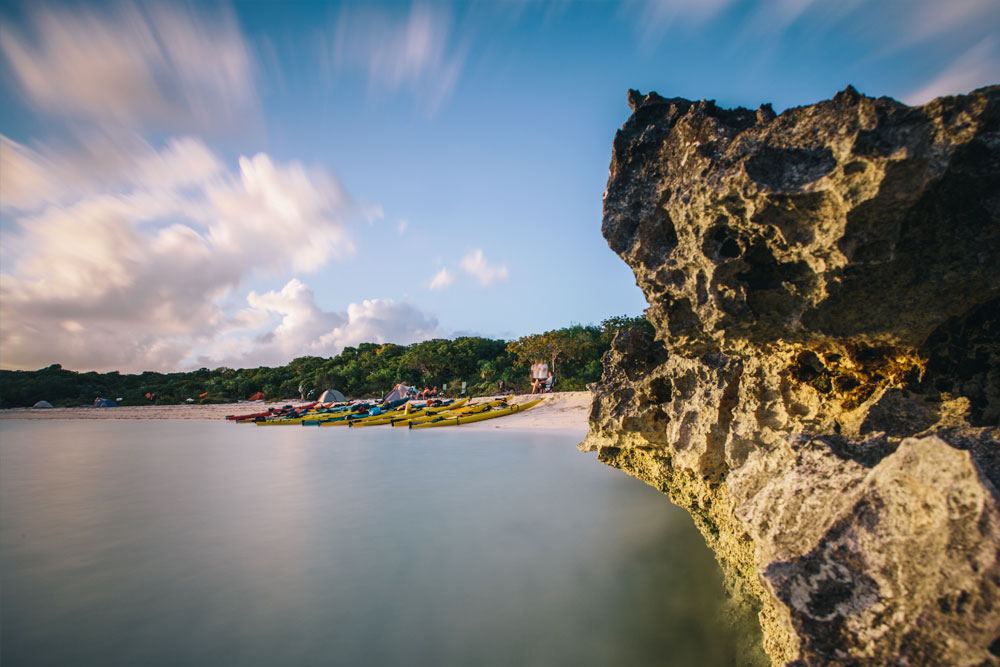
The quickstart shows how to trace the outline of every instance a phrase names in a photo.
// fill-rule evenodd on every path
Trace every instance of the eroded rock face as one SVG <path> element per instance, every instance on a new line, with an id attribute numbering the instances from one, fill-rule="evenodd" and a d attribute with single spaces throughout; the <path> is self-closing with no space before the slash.
<path id="1" fill-rule="evenodd" d="M 651 306 L 646 314 L 657 330 L 656 339 L 637 329 L 621 334 L 608 354 L 591 413 L 591 431 L 581 448 L 598 450 L 599 459 L 655 485 L 692 514 L 739 596 L 759 606 L 766 650 L 776 664 L 1000 664 L 1000 109 L 1000 86 L 914 108 L 844 90 L 829 101 L 776 114 L 768 107 L 753 111 L 629 92 L 633 115 L 616 136 L 602 228 L 610 246 L 631 266 Z"/>

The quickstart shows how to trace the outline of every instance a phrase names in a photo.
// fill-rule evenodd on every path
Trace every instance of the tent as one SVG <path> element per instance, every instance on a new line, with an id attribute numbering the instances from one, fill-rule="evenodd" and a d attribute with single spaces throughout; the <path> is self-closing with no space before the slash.
<path id="1" fill-rule="evenodd" d="M 327 389 L 319 398 L 319 403 L 342 402 L 346 402 L 346 397 L 342 393 L 334 389 Z"/>
<path id="2" fill-rule="evenodd" d="M 410 387 L 402 383 L 398 383 L 390 393 L 383 398 L 383 402 L 387 403 L 407 398 L 412 387 Z"/>
<path id="3" fill-rule="evenodd" d="M 93 404 L 93 407 L 100 407 L 98 408 L 107 407 L 117 407 L 117 403 L 111 399 L 103 398 L 96 398 Z"/>
<path id="4" fill-rule="evenodd" d="M 44 400 L 41 400 L 37 402 L 31 407 L 40 409 L 43 408 L 53 408 L 52 404 Z"/>
<path id="5" fill-rule="evenodd" d="M 249 397 L 247 400 L 254 401 L 258 400 L 262 400 L 264 399 L 264 395 L 262 392 L 258 391 Z"/>

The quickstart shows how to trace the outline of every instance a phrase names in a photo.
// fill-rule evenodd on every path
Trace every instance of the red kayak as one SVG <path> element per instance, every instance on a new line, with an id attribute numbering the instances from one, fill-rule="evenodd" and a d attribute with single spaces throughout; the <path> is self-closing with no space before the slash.
<path id="1" fill-rule="evenodd" d="M 286 406 L 279 408 L 271 408 L 267 411 L 244 415 L 234 415 L 226 416 L 226 420 L 237 421 L 250 420 L 297 412 L 310 409 L 318 404 L 318 402 L 296 407 Z"/>

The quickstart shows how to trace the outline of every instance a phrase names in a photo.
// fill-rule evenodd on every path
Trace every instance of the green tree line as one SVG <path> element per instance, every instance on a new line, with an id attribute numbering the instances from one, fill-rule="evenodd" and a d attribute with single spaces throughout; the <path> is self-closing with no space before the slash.
<path id="1" fill-rule="evenodd" d="M 475 396 L 495 393 L 501 379 L 507 387 L 522 392 L 530 390 L 529 370 L 532 363 L 545 361 L 556 376 L 556 391 L 582 390 L 601 377 L 601 358 L 618 332 L 636 325 L 653 329 L 643 317 L 616 316 L 605 320 L 599 325 L 575 325 L 509 341 L 475 337 L 430 340 L 408 345 L 362 343 L 355 347 L 346 347 L 335 357 L 299 357 L 284 366 L 235 369 L 224 367 L 172 373 L 145 372 L 138 374 L 75 372 L 57 364 L 35 371 L 0 370 L 0 407 L 28 407 L 43 399 L 58 407 L 90 405 L 96 397 L 121 399 L 120 405 L 148 405 L 152 394 L 156 403 L 174 404 L 193 399 L 199 403 L 220 403 L 246 399 L 261 391 L 267 401 L 278 401 L 299 397 L 299 386 L 314 399 L 327 388 L 338 389 L 350 398 L 379 397 L 391 390 L 398 382 L 419 386 L 437 386 L 442 393 L 457 396 L 464 381 L 467 395 Z"/>

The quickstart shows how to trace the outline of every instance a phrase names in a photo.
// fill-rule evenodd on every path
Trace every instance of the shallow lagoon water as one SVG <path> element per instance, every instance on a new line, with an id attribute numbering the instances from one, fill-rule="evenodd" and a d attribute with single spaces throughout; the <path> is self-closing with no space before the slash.
<path id="1" fill-rule="evenodd" d="M 0 421 L 0 562 L 2 566 L 2 665 L 204 665 L 744 665 L 761 659 L 752 618 L 731 626 L 720 617 L 724 596 L 719 569 L 687 515 L 654 490 L 574 449 L 578 434 L 454 429 L 424 431 L 254 426 L 216 422 L 88 420 L 38 421 Z"/>

